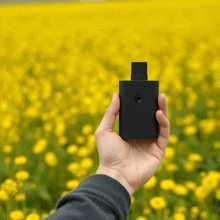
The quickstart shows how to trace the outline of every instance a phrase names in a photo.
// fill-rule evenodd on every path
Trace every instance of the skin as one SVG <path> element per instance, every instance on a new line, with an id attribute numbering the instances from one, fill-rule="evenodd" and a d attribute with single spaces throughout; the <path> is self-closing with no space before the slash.
<path id="1" fill-rule="evenodd" d="M 158 99 L 159 109 L 156 113 L 156 117 L 159 124 L 159 136 L 157 140 L 124 140 L 113 131 L 115 120 L 120 108 L 120 98 L 118 93 L 117 96 L 112 101 L 110 105 L 107 109 L 101 122 L 95 133 L 95 135 L 99 157 L 99 166 L 95 174 L 104 174 L 113 178 L 122 184 L 127 190 L 131 197 L 135 191 L 146 183 L 154 174 L 161 163 L 164 156 L 170 133 L 170 124 L 167 118 L 167 103 L 165 98 L 166 97 L 159 93 Z"/>

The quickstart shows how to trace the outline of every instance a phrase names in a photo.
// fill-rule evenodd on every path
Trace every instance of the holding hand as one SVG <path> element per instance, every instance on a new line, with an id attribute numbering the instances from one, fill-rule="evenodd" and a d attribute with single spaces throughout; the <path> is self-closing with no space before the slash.
<path id="1" fill-rule="evenodd" d="M 119 181 L 127 190 L 131 197 L 136 190 L 147 182 L 154 174 L 161 163 L 164 156 L 170 133 L 170 124 L 167 118 L 167 103 L 164 95 L 160 94 L 158 98 L 159 109 L 156 113 L 156 117 L 159 124 L 159 136 L 156 141 L 144 140 L 124 140 L 112 130 L 115 122 L 115 120 L 120 108 L 120 97 L 116 92 L 116 95 L 113 99 L 95 133 L 95 135 L 99 157 L 99 167 L 95 174 L 105 174 Z"/>

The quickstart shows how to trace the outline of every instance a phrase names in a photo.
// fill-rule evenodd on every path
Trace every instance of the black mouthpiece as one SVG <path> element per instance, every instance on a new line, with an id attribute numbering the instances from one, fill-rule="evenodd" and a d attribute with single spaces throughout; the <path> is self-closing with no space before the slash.
<path id="1" fill-rule="evenodd" d="M 132 69 L 131 80 L 148 80 L 147 69 L 147 62 L 132 62 L 132 66 L 131 67 Z"/>

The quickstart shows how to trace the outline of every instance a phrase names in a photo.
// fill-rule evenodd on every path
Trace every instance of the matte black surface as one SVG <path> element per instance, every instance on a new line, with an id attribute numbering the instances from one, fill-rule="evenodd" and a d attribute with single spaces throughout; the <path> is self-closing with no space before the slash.
<path id="1" fill-rule="evenodd" d="M 119 121 L 119 135 L 125 140 L 157 140 L 159 133 L 159 126 L 158 122 L 156 118 L 156 111 L 159 110 L 158 100 L 159 88 L 159 81 L 135 80 L 130 81 L 119 81 L 119 94 L 120 98 Z"/>

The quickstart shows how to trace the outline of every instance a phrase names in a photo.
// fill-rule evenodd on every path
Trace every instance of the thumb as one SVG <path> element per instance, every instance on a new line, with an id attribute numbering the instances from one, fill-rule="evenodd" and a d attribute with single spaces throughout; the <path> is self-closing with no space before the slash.
<path id="1" fill-rule="evenodd" d="M 104 116 L 99 126 L 96 131 L 97 132 L 101 132 L 105 131 L 109 132 L 113 132 L 113 128 L 115 121 L 117 115 L 120 107 L 120 102 L 119 97 L 117 93 L 114 93 L 112 99 L 112 100 L 109 106 L 105 112 Z"/>

